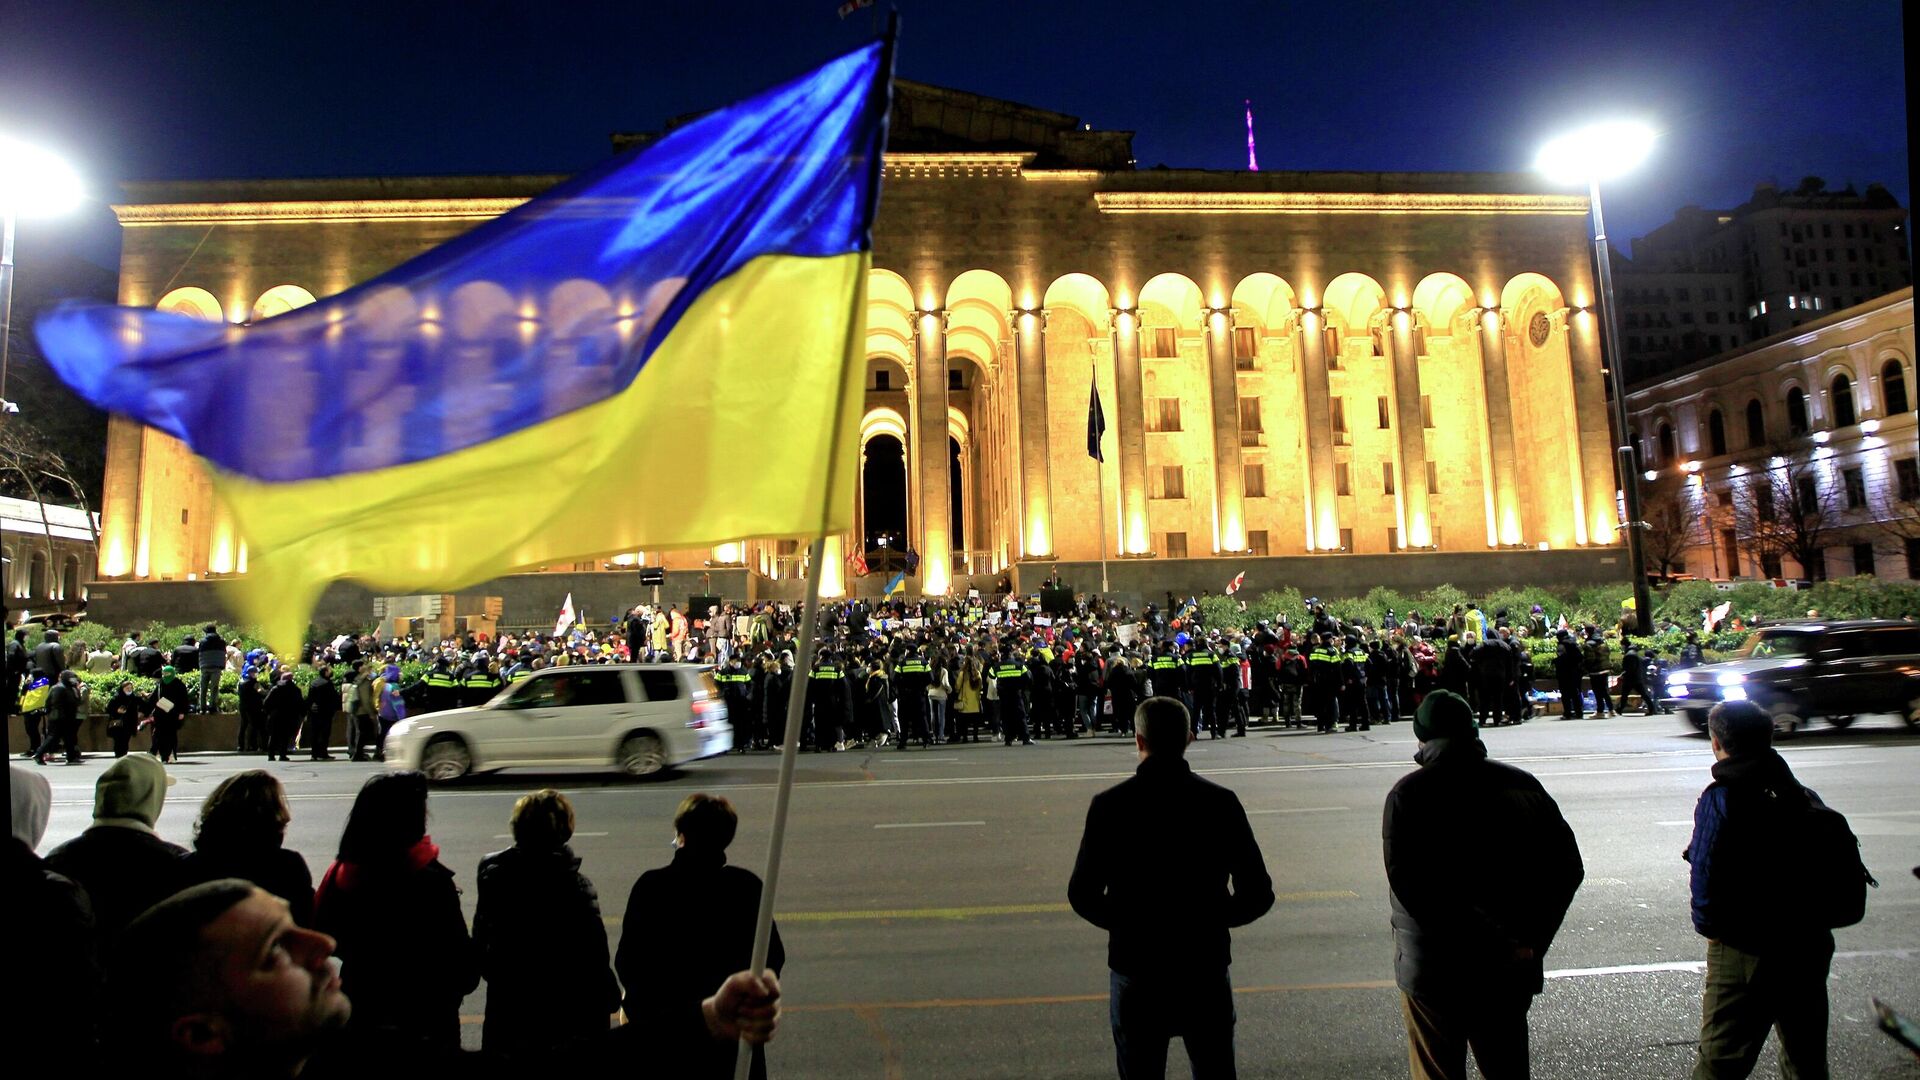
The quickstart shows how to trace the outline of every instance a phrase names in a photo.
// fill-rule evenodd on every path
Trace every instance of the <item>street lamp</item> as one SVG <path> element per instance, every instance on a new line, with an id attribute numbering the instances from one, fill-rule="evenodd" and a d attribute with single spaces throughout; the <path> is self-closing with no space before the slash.
<path id="1" fill-rule="evenodd" d="M 66 213 L 80 201 L 83 191 L 79 176 L 66 162 L 48 151 L 0 134 L 0 409 L 14 413 L 18 409 L 4 398 L 11 328 L 11 307 L 13 290 L 15 217 Z"/>
<path id="2" fill-rule="evenodd" d="M 1601 180 L 1619 178 L 1640 165 L 1650 153 L 1656 134 L 1649 126 L 1631 121 L 1613 121 L 1588 126 L 1554 138 L 1541 148 L 1534 167 L 1552 180 L 1569 183 L 1583 181 L 1588 185 L 1598 283 L 1599 327 L 1603 363 L 1609 373 L 1617 464 L 1625 505 L 1628 562 L 1633 584 L 1636 628 L 1641 635 L 1652 634 L 1651 594 L 1646 577 L 1642 530 L 1647 527 L 1642 515 L 1637 462 L 1631 445 L 1623 363 L 1618 354 L 1618 324 L 1612 284 L 1612 274 L 1599 185 Z"/>

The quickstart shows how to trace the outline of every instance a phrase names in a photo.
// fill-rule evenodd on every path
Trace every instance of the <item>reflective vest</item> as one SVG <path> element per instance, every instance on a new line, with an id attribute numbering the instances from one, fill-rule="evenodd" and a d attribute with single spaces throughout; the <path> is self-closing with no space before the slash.
<path id="1" fill-rule="evenodd" d="M 497 689 L 500 684 L 499 680 L 490 673 L 482 672 L 475 672 L 467 676 L 464 682 L 465 688 L 478 689 Z"/>
<path id="2" fill-rule="evenodd" d="M 908 659 L 897 665 L 895 669 L 896 674 L 930 674 L 930 668 L 923 660 L 915 659 Z"/>
<path id="3" fill-rule="evenodd" d="M 512 683 L 517 683 L 531 677 L 533 673 L 530 668 L 522 667 L 518 667 L 511 670 L 506 679 Z"/>
<path id="4" fill-rule="evenodd" d="M 732 683 L 745 684 L 751 681 L 751 676 L 745 672 L 727 672 L 723 671 L 714 673 L 715 681 L 721 683 Z"/>
<path id="5" fill-rule="evenodd" d="M 1162 654 L 1155 657 L 1150 666 L 1151 670 L 1177 670 L 1180 665 L 1178 660 L 1170 654 Z"/>
<path id="6" fill-rule="evenodd" d="M 451 689 L 459 685 L 449 673 L 441 671 L 430 671 L 422 680 L 423 684 L 429 687 Z"/>
<path id="7" fill-rule="evenodd" d="M 1007 680 L 1011 679 L 1024 680 L 1026 676 L 1026 668 L 1018 662 L 1002 662 L 995 667 L 992 673 L 997 680 Z"/>
<path id="8" fill-rule="evenodd" d="M 827 665 L 816 669 L 810 674 L 810 678 L 817 679 L 838 680 L 842 679 L 842 674 L 834 665 Z"/>
<path id="9" fill-rule="evenodd" d="M 1316 648 L 1308 655 L 1309 663 L 1339 664 L 1342 658 L 1341 654 L 1332 652 L 1322 648 Z"/>

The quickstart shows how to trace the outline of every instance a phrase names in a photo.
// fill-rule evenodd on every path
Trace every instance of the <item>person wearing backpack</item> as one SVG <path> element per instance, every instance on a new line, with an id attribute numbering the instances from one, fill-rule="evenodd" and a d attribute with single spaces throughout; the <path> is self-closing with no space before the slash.
<path id="1" fill-rule="evenodd" d="M 1782 1075 L 1806 1080 L 1827 1077 L 1828 974 L 1835 947 L 1831 929 L 1857 923 L 1864 915 L 1865 890 L 1871 882 L 1844 818 L 1799 784 L 1785 761 L 1772 747 L 1774 728 L 1770 714 L 1751 702 L 1722 702 L 1709 713 L 1714 779 L 1697 800 L 1692 839 L 1684 854 L 1691 866 L 1692 917 L 1696 930 L 1708 940 L 1702 1021 L 1693 1080 L 1744 1078 L 1750 1074 L 1771 1027 L 1778 1032 Z"/>

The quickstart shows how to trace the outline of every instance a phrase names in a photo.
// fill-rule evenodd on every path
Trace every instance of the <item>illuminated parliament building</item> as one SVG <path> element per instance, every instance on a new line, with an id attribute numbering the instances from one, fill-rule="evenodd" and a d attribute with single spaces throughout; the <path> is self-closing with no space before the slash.
<path id="1" fill-rule="evenodd" d="M 853 533 L 829 540 L 824 592 L 875 594 L 901 548 L 919 555 L 910 594 L 948 594 L 1010 578 L 1024 590 L 1055 573 L 1081 591 L 1097 591 L 1103 550 L 1116 595 L 1217 591 L 1242 569 L 1254 591 L 1289 584 L 1323 594 L 1450 581 L 1471 589 L 1518 581 L 1594 581 L 1625 576 L 1585 200 L 1527 174 L 1222 171 L 1137 167 L 1130 132 L 1095 130 L 1075 117 L 964 92 L 899 83 L 868 287 L 860 497 Z M 129 183 L 116 213 L 124 232 L 118 299 L 236 324 L 265 318 L 369 279 L 548 188 L 557 175 Z M 97 594 L 246 573 L 247 552 L 195 458 L 168 436 L 117 418 L 110 428 Z M 803 543 L 754 539 L 703 550 L 630 553 L 609 561 L 539 567 L 479 589 L 544 608 L 566 588 L 597 614 L 636 599 L 631 567 L 664 565 L 671 591 L 751 599 L 799 596 Z M 1097 387 L 1108 425 L 1101 464 L 1087 450 L 1089 387 Z M 646 467 L 673 468 L 674 449 L 664 446 Z M 856 580 L 848 567 L 860 552 L 874 573 Z M 742 460 L 740 469 L 780 469 L 791 463 Z"/>

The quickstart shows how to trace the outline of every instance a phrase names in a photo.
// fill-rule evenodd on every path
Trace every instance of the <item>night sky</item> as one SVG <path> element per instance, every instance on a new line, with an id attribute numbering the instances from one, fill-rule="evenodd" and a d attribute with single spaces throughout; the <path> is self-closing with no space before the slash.
<path id="1" fill-rule="evenodd" d="M 1097 127 L 1135 130 L 1139 166 L 1245 167 L 1241 98 L 1253 99 L 1261 163 L 1268 168 L 1395 170 L 1523 169 L 1545 135 L 1579 120 L 1622 113 L 1648 118 L 1665 132 L 1655 161 L 1608 189 L 1610 224 L 1621 239 L 1644 234 L 1683 204 L 1737 205 L 1759 180 L 1821 175 L 1834 187 L 1878 181 L 1909 201 L 1901 8 L 1896 2 L 1760 3 L 1465 4 L 1399 3 L 1145 3 L 1128 0 L 1058 0 L 1012 4 L 902 0 L 900 75 L 1076 114 Z M 0 4 L 0 128 L 63 150 L 97 185 L 104 204 L 118 179 L 567 172 L 605 158 L 610 131 L 655 129 L 667 117 L 721 104 L 858 44 L 876 23 L 869 10 L 838 20 L 835 0 L 680 3 L 334 1 L 318 4 L 8 0 Z M 116 243 L 109 213 L 97 205 L 74 221 L 23 229 L 21 262 L 56 244 L 111 266 Z"/>

